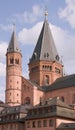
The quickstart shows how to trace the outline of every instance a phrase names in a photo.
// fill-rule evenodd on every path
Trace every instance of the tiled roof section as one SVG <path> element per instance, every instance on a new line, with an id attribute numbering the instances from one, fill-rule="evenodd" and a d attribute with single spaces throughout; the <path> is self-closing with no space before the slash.
<path id="1" fill-rule="evenodd" d="M 8 105 L 4 103 L 2 103 L 1 105 L 0 103 L 0 107 L 8 107 Z"/>
<path id="2" fill-rule="evenodd" d="M 61 118 L 65 117 L 63 118 L 73 119 L 74 121 L 75 117 L 75 111 L 69 106 L 64 103 L 58 98 L 54 98 L 50 100 L 44 104 L 40 104 L 34 107 L 30 108 L 28 113 L 26 117 L 24 118 L 29 119 L 34 119 L 39 118 L 37 119 L 41 118 L 56 117 L 63 117 Z M 36 115 L 35 113 L 36 111 Z"/>
<path id="3" fill-rule="evenodd" d="M 41 105 L 39 104 L 33 107 L 32 109 L 34 109 L 38 107 L 40 108 L 41 107 L 54 106 L 60 106 L 66 108 L 72 109 L 72 107 L 71 107 L 65 103 L 60 100 L 59 97 L 53 97 L 55 98 L 51 98 L 44 102 L 41 102 Z"/>
<path id="4" fill-rule="evenodd" d="M 35 83 L 35 82 L 25 78 L 25 77 L 22 76 L 22 86 L 24 84 L 24 80 L 26 84 L 27 83 L 31 85 L 32 87 L 36 87 L 39 88 L 38 84 Z"/>
<path id="5" fill-rule="evenodd" d="M 42 60 L 55 61 L 59 62 L 60 60 L 59 61 L 59 56 L 54 42 L 51 31 L 49 27 L 48 21 L 45 19 L 42 29 L 40 34 L 36 45 L 32 56 L 30 60 L 30 63 L 37 60 Z"/>
<path id="6" fill-rule="evenodd" d="M 15 31 L 13 31 L 10 42 L 9 41 L 9 45 L 7 49 L 7 52 L 17 52 L 21 53 L 21 50 L 19 49 L 18 42 L 17 40 Z"/>
<path id="7" fill-rule="evenodd" d="M 4 108 L 0 113 L 0 117 L 1 121 L 0 119 L 0 124 L 10 123 L 15 122 L 19 122 L 24 123 L 25 121 L 25 119 L 24 119 L 26 116 L 28 112 L 28 109 L 33 106 L 25 104 L 26 105 L 24 105 L 15 106 L 11 107 L 9 106 L 8 108 Z M 5 117 L 6 117 L 6 118 L 5 119 Z M 12 117 L 12 118 L 11 119 L 11 117 Z"/>
<path id="8" fill-rule="evenodd" d="M 62 128 L 62 130 L 66 129 L 71 130 L 69 129 L 74 128 L 74 130 L 75 130 L 75 124 L 75 123 L 61 123 L 56 130 L 61 130 Z"/>
<path id="9" fill-rule="evenodd" d="M 6 108 L 3 109 L 0 114 L 3 116 L 4 115 L 10 114 L 23 113 L 27 113 L 28 109 L 31 108 L 31 105 L 30 105 L 24 104 L 26 105 L 21 105 L 10 107 L 10 106 Z"/>
<path id="10" fill-rule="evenodd" d="M 71 75 L 70 75 L 59 78 L 52 84 L 48 86 L 43 86 L 39 88 L 41 90 L 46 92 L 55 90 L 60 89 L 66 88 L 70 87 L 75 86 L 75 74 Z"/>

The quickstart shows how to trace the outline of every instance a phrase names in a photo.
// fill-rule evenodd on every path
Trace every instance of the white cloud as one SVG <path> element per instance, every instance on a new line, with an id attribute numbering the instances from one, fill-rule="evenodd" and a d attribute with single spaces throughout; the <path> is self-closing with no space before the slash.
<path id="1" fill-rule="evenodd" d="M 64 71 L 68 74 L 71 73 L 75 73 L 75 59 L 74 61 L 75 57 L 75 36 L 66 31 L 65 31 L 62 29 L 54 25 L 51 25 L 51 29 L 53 34 L 54 40 L 56 44 L 57 49 L 61 57 L 62 55 L 63 57 L 63 63 L 64 61 L 65 69 L 67 71 Z"/>
<path id="2" fill-rule="evenodd" d="M 8 20 L 11 21 L 14 23 L 16 23 L 17 20 L 19 23 L 32 23 L 36 22 L 39 18 L 41 16 L 42 16 L 43 11 L 42 7 L 38 5 L 34 5 L 32 8 L 31 12 L 28 12 L 26 11 L 21 14 L 15 14 L 12 16 L 13 17 Z"/>
<path id="3" fill-rule="evenodd" d="M 24 44 L 34 44 L 35 43 L 37 38 L 38 38 L 39 32 L 41 31 L 42 23 L 43 22 L 40 22 L 36 24 L 36 25 L 29 29 L 25 28 L 22 29 L 22 31 L 20 31 L 18 37 L 19 37 L 19 41 L 23 43 Z"/>
<path id="4" fill-rule="evenodd" d="M 75 0 L 65 0 L 66 4 L 66 6 L 67 7 L 63 8 L 60 9 L 58 15 L 59 13 L 60 18 L 62 18 L 68 22 L 72 28 L 75 28 Z"/>
<path id="5" fill-rule="evenodd" d="M 0 76 L 5 76 L 5 73 L 6 65 L 2 63 L 0 63 Z"/>
<path id="6" fill-rule="evenodd" d="M 4 85 L 0 85 L 0 101 L 6 102 L 5 101 L 5 86 Z"/>
<path id="7" fill-rule="evenodd" d="M 5 58 L 7 47 L 8 46 L 6 42 L 2 41 L 0 41 L 0 76 L 5 76 L 6 70 L 6 65 L 2 62 L 6 59 Z"/>
<path id="8" fill-rule="evenodd" d="M 61 28 L 54 25 L 50 24 L 50 26 L 54 39 L 57 49 L 61 57 L 62 55 L 63 57 L 63 58 L 66 70 L 68 73 L 74 73 L 75 71 L 75 59 L 74 61 L 75 57 L 75 36 L 71 34 L 65 30 L 61 29 Z M 36 25 L 29 29 L 24 28 L 23 30 L 19 32 L 19 41 L 23 43 L 24 44 L 29 44 L 33 43 L 31 44 L 36 44 L 41 28 L 43 23 L 41 22 L 39 23 L 36 24 Z"/>
<path id="9" fill-rule="evenodd" d="M 7 46 L 8 46 L 6 42 L 2 41 L 0 41 L 0 59 L 5 57 L 6 52 L 7 48 Z"/>

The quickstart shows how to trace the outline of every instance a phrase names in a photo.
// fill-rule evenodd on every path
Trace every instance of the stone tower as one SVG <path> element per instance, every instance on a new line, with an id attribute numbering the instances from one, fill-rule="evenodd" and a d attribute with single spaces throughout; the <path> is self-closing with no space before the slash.
<path id="1" fill-rule="evenodd" d="M 52 84 L 56 79 L 62 76 L 62 73 L 63 69 L 62 65 L 60 61 L 60 58 L 57 51 L 52 35 L 51 31 L 49 27 L 49 24 L 47 18 L 47 10 L 45 13 L 45 18 L 42 29 L 41 28 L 41 32 L 40 34 L 36 45 L 31 58 L 29 62 L 29 74 L 30 80 L 31 80 L 35 82 L 39 85 L 41 86 L 46 85 Z"/>
<path id="2" fill-rule="evenodd" d="M 7 49 L 6 58 L 6 86 L 5 99 L 7 104 L 11 106 L 20 105 L 21 103 L 21 83 L 22 67 L 22 57 L 21 52 L 19 48 L 16 36 L 15 30 L 13 30 L 13 31 L 9 45 Z"/>

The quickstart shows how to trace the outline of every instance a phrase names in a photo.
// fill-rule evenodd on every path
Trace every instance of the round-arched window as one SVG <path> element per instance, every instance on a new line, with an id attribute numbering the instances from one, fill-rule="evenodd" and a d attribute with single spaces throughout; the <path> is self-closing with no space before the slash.
<path id="1" fill-rule="evenodd" d="M 45 85 L 49 85 L 49 76 L 47 75 L 45 75 L 44 81 Z"/>
<path id="2" fill-rule="evenodd" d="M 61 96 L 60 100 L 61 98 L 61 102 L 62 100 L 64 103 L 65 100 L 63 96 Z"/>
<path id="3" fill-rule="evenodd" d="M 30 97 L 26 97 L 25 100 L 25 104 L 31 104 L 31 102 Z"/>

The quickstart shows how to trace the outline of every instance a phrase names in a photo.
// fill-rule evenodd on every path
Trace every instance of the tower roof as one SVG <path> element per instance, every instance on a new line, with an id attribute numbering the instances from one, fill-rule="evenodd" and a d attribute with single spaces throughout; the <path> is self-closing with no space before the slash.
<path id="1" fill-rule="evenodd" d="M 32 56 L 30 60 L 30 63 L 36 60 L 44 60 L 51 61 L 55 61 L 59 62 L 60 60 L 59 61 L 59 56 L 54 42 L 51 31 L 49 27 L 49 26 L 46 16 L 45 18 L 45 22 L 44 20 L 43 26 L 41 30 L 41 33 L 40 34 L 36 45 Z"/>
<path id="2" fill-rule="evenodd" d="M 13 31 L 10 42 L 9 41 L 9 45 L 7 49 L 7 52 L 21 52 L 19 47 L 18 44 L 18 43 L 15 30 L 13 30 Z"/>

